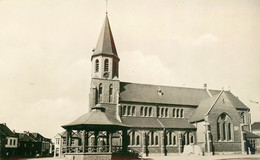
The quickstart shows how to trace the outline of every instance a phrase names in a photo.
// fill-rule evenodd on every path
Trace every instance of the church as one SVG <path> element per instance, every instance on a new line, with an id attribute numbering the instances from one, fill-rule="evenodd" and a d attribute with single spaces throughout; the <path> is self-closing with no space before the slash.
<path id="1" fill-rule="evenodd" d="M 65 141 L 66 147 L 66 153 L 73 152 L 95 152 L 98 150 L 91 150 L 89 146 L 108 145 L 124 146 L 126 150 L 131 150 L 144 156 L 156 155 L 161 155 L 165 156 L 173 154 L 180 154 L 186 151 L 184 146 L 199 147 L 202 154 L 246 153 L 251 144 L 247 141 L 252 136 L 251 129 L 251 124 L 250 109 L 229 91 L 208 89 L 206 84 L 201 88 L 194 88 L 154 85 L 120 81 L 119 70 L 120 55 L 117 51 L 107 14 L 96 47 L 91 55 L 92 67 L 91 80 L 89 98 L 89 105 L 90 111 L 69 124 L 62 126 L 67 132 L 67 136 Z M 77 137 L 83 137 L 80 143 L 77 143 L 77 150 L 70 148 L 73 144 L 71 142 L 76 132 L 82 135 Z M 117 131 L 115 126 L 121 127 L 122 131 Z M 94 128 L 101 125 L 97 123 L 103 123 L 101 128 Z M 108 152 L 113 152 L 117 150 L 108 149 Z M 113 132 L 107 130 L 114 127 Z M 102 128 L 107 131 L 102 133 Z M 91 127 L 92 131 L 87 130 Z"/>

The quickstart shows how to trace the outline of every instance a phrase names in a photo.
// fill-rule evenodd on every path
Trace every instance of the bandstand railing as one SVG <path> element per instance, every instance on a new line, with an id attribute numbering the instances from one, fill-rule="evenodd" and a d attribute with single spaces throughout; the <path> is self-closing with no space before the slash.
<path id="1" fill-rule="evenodd" d="M 83 150 L 83 146 L 67 146 L 67 153 L 87 153 L 85 154 L 90 153 L 108 153 L 110 152 L 110 148 L 109 145 L 99 145 L 95 146 L 85 146 L 85 151 Z M 121 152 L 122 150 L 122 146 L 112 146 L 112 150 L 111 148 L 112 153 Z"/>

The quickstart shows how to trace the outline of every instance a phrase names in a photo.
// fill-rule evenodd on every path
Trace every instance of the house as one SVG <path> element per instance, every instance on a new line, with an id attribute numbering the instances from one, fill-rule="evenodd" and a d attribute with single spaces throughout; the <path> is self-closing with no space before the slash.
<path id="1" fill-rule="evenodd" d="M 106 15 L 104 24 L 99 37 L 96 47 L 91 56 L 92 68 L 89 98 L 89 105 L 90 111 L 94 114 L 86 114 L 69 124 L 61 126 L 71 133 L 68 129 L 78 128 L 82 129 L 86 125 L 92 125 L 89 121 L 91 115 L 98 115 L 97 108 L 105 112 L 106 116 L 116 118 L 121 124 L 114 120 L 115 125 L 123 125 L 131 127 L 127 132 L 128 140 L 127 142 L 128 148 L 145 156 L 156 154 L 160 155 L 179 154 L 185 151 L 186 146 L 199 147 L 201 151 L 199 154 L 205 153 L 209 154 L 246 153 L 249 147 L 248 138 L 253 138 L 250 128 L 251 124 L 251 118 L 250 109 L 243 103 L 230 91 L 209 89 L 206 84 L 201 88 L 193 88 L 170 86 L 143 84 L 128 82 L 121 82 L 119 76 L 119 62 L 120 60 L 113 37 L 110 26 L 108 16 Z M 87 138 L 86 142 L 87 147 L 91 145 L 88 135 L 93 133 L 88 133 L 85 127 L 82 132 L 82 137 Z M 97 141 L 102 137 L 102 132 L 95 132 Z M 83 153 L 88 152 L 84 144 L 83 149 L 78 151 Z M 114 134 L 123 135 L 120 133 L 112 133 Z"/>
<path id="2" fill-rule="evenodd" d="M 43 137 L 41 134 L 37 133 L 29 133 L 29 136 L 35 140 L 37 142 L 36 145 L 37 154 L 39 154 L 39 156 L 50 156 L 51 153 L 52 155 L 52 144 L 51 139 Z"/>
<path id="3" fill-rule="evenodd" d="M 260 136 L 260 122 L 254 122 L 251 127 L 252 131 L 252 133 L 253 133 L 258 136 Z M 253 144 L 251 145 L 254 146 L 255 150 L 255 152 L 260 153 L 260 138 L 254 138 L 256 139 L 252 139 L 249 141 Z"/>
<path id="4" fill-rule="evenodd" d="M 55 138 L 54 147 L 54 157 L 64 157 L 64 155 L 66 152 L 66 136 L 67 132 L 65 131 L 61 133 L 59 133 L 53 138 Z M 80 145 L 81 141 L 81 134 L 79 133 L 72 135 L 72 146 L 76 146 Z"/>
<path id="5" fill-rule="evenodd" d="M 17 153 L 18 143 L 18 137 L 7 127 L 5 123 L 1 123 L 3 124 L 0 124 L 0 158 L 2 158 L 15 157 Z"/>
<path id="6" fill-rule="evenodd" d="M 31 137 L 29 132 L 28 131 L 24 131 L 24 133 L 17 133 L 17 134 L 19 138 L 18 155 L 20 157 L 36 157 L 40 152 L 40 151 L 37 147 L 37 143 L 38 143 L 35 139 Z"/>

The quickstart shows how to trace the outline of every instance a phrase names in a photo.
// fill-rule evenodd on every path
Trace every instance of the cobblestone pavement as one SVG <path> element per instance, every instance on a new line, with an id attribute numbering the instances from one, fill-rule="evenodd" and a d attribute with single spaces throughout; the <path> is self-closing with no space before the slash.
<path id="1" fill-rule="evenodd" d="M 205 156 L 198 156 L 192 155 L 193 156 L 182 155 L 166 156 L 162 156 L 146 157 L 142 159 L 145 160 L 260 160 L 260 154 L 257 154 L 253 155 L 223 155 Z M 48 158 L 31 158 L 27 160 L 65 160 L 65 158 L 56 158 L 50 157 Z"/>

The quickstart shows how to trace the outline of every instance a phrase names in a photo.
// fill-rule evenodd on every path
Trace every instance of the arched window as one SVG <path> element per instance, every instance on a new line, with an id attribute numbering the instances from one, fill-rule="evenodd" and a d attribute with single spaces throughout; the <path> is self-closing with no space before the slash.
<path id="1" fill-rule="evenodd" d="M 135 116 L 135 106 L 132 106 L 132 116 Z"/>
<path id="2" fill-rule="evenodd" d="M 154 132 L 152 130 L 151 135 L 151 145 L 154 145 Z"/>
<path id="3" fill-rule="evenodd" d="M 123 115 L 126 115 L 126 106 L 123 106 Z"/>
<path id="4" fill-rule="evenodd" d="M 166 108 L 165 111 L 165 117 L 168 117 L 168 108 Z"/>
<path id="5" fill-rule="evenodd" d="M 217 140 L 220 140 L 220 133 L 221 135 L 220 130 L 220 124 L 221 123 L 217 122 Z"/>
<path id="6" fill-rule="evenodd" d="M 158 139 L 159 139 L 157 134 L 155 137 L 155 145 L 158 145 L 159 144 Z"/>
<path id="7" fill-rule="evenodd" d="M 193 144 L 194 142 L 194 135 L 192 134 L 190 134 L 190 143 Z"/>
<path id="8" fill-rule="evenodd" d="M 173 112 L 173 114 L 174 119 L 176 115 L 175 114 L 175 109 L 174 107 L 172 114 Z"/>
<path id="9" fill-rule="evenodd" d="M 140 116 L 143 116 L 144 114 L 144 108 L 142 106 L 140 109 Z"/>
<path id="10" fill-rule="evenodd" d="M 148 109 L 149 108 L 145 107 L 145 116 L 149 115 L 148 114 Z"/>
<path id="11" fill-rule="evenodd" d="M 135 145 L 135 131 L 132 131 L 132 145 Z"/>
<path id="12" fill-rule="evenodd" d="M 169 132 L 169 145 L 172 145 L 172 132 Z"/>
<path id="13" fill-rule="evenodd" d="M 160 108 L 157 108 L 157 117 L 160 117 Z"/>
<path id="14" fill-rule="evenodd" d="M 180 110 L 181 114 L 180 112 L 180 117 L 183 118 L 184 117 L 184 113 L 183 109 Z"/>
<path id="15" fill-rule="evenodd" d="M 128 117 L 131 113 L 131 106 L 128 106 L 127 111 L 127 112 Z"/>
<path id="16" fill-rule="evenodd" d="M 152 107 L 150 107 L 149 110 L 149 117 L 153 116 L 152 115 Z"/>
<path id="17" fill-rule="evenodd" d="M 99 61 L 100 60 L 96 59 L 95 64 L 95 72 L 99 72 Z"/>
<path id="18" fill-rule="evenodd" d="M 141 136 L 137 135 L 136 140 L 136 145 L 140 145 L 140 137 Z"/>
<path id="19" fill-rule="evenodd" d="M 176 135 L 173 135 L 173 145 L 174 145 L 178 144 L 176 142 L 177 140 L 175 139 L 177 139 Z"/>
<path id="20" fill-rule="evenodd" d="M 113 86 L 112 83 L 109 87 L 109 102 L 113 102 Z"/>
<path id="21" fill-rule="evenodd" d="M 161 108 L 161 117 L 164 117 L 164 108 Z"/>
<path id="22" fill-rule="evenodd" d="M 231 123 L 228 123 L 228 140 L 231 140 Z"/>
<path id="23" fill-rule="evenodd" d="M 104 70 L 105 72 L 109 70 L 109 63 L 108 59 L 105 59 L 104 66 Z"/>
<path id="24" fill-rule="evenodd" d="M 223 136 L 223 140 L 226 140 L 226 124 L 227 123 L 223 122 L 223 129 L 222 127 L 223 134 L 222 132 Z"/>
<path id="25" fill-rule="evenodd" d="M 233 124 L 230 117 L 225 113 L 222 113 L 219 117 L 217 123 L 217 136 L 218 140 L 223 141 L 229 140 L 229 141 L 233 140 Z"/>
<path id="26" fill-rule="evenodd" d="M 176 110 L 177 116 L 178 119 L 179 117 L 179 109 Z"/>
<path id="27" fill-rule="evenodd" d="M 102 102 L 102 89 L 103 91 L 102 82 L 99 86 L 99 102 Z"/>
<path id="28" fill-rule="evenodd" d="M 244 124 L 245 122 L 245 117 L 244 112 L 241 112 L 242 123 Z"/>

